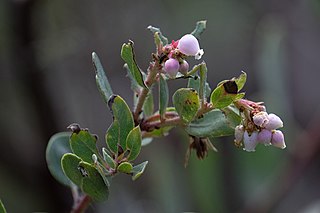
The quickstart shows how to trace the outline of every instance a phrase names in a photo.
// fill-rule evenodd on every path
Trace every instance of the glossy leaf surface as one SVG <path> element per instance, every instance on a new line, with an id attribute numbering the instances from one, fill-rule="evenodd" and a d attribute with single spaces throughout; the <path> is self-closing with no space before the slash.
<path id="1" fill-rule="evenodd" d="M 134 128 L 129 132 L 126 142 L 127 146 L 126 144 L 127 150 L 131 151 L 127 157 L 128 161 L 133 161 L 131 160 L 137 159 L 135 158 L 139 155 L 141 148 L 141 144 L 142 140 L 140 127 L 138 126 Z"/>
<path id="2" fill-rule="evenodd" d="M 91 134 L 88 130 L 81 130 L 78 132 L 74 132 L 71 134 L 70 141 L 70 146 L 74 154 L 78 156 L 83 160 L 87 162 L 93 163 L 92 156 L 94 154 L 98 155 L 98 152 L 96 146 L 96 142 L 97 138 Z"/>
<path id="3" fill-rule="evenodd" d="M 119 142 L 122 148 L 125 149 L 126 147 L 126 140 L 129 133 L 134 127 L 134 123 L 132 114 L 130 110 L 130 109 L 126 103 L 120 96 L 114 95 L 110 98 L 108 105 L 111 110 L 114 118 L 114 120 L 118 121 L 119 131 Z"/>

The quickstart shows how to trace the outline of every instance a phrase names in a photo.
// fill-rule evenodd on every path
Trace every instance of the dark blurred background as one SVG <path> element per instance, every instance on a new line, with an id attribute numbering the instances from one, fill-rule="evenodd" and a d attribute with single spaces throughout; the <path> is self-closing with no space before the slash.
<path id="1" fill-rule="evenodd" d="M 70 123 L 76 122 L 100 136 L 99 145 L 103 145 L 105 131 L 111 123 L 112 118 L 96 87 L 90 53 L 95 50 L 100 57 L 115 92 L 125 98 L 132 107 L 132 98 L 129 81 L 126 77 L 120 54 L 121 45 L 129 39 L 135 42 L 136 59 L 142 69 L 146 69 L 154 48 L 152 34 L 145 29 L 149 25 L 160 27 L 168 39 L 177 39 L 194 29 L 197 20 L 207 19 L 207 29 L 199 41 L 205 52 L 204 58 L 209 69 L 208 78 L 212 88 L 221 80 L 240 75 L 240 70 L 245 70 L 249 77 L 244 89 L 249 99 L 266 102 L 268 112 L 274 112 L 284 120 L 287 149 L 281 150 L 271 147 L 258 146 L 256 153 L 247 153 L 233 146 L 233 137 L 213 140 L 220 152 L 210 152 L 208 158 L 202 161 L 197 160 L 193 152 L 188 168 L 183 167 L 184 157 L 188 144 L 187 136 L 179 129 L 172 131 L 169 137 L 158 139 L 144 148 L 137 162 L 149 159 L 149 164 L 143 176 L 135 182 L 125 175 L 118 175 L 111 186 L 110 199 L 105 203 L 90 206 L 90 212 L 320 212 L 320 113 L 319 109 L 320 45 L 320 0 L 290 0 L 279 1 L 247 0 L 239 1 L 235 0 L 173 1 L 163 0 L 137 1 L 73 1 L 1 0 L 0 5 L 0 196 L 9 212 L 68 212 L 73 204 L 70 191 L 56 182 L 48 171 L 45 160 L 45 148 L 50 137 L 56 132 L 65 131 Z M 173 91 L 177 86 L 170 83 L 170 87 Z M 178 86 L 182 86 L 187 82 L 179 81 Z"/>

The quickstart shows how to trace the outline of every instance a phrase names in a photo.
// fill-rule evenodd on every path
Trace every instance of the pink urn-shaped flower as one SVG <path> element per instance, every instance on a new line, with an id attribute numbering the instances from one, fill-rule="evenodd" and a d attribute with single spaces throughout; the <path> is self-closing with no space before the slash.
<path id="1" fill-rule="evenodd" d="M 195 56 L 195 59 L 199 60 L 202 56 L 204 53 L 203 49 L 200 49 L 199 43 L 196 37 L 190 34 L 186 34 L 180 39 L 178 44 L 177 47 L 181 53 L 182 53 L 188 56 Z"/>
<path id="2" fill-rule="evenodd" d="M 179 62 L 177 59 L 171 58 L 167 60 L 164 65 L 164 71 L 172 78 L 174 78 L 179 70 L 180 67 Z"/>

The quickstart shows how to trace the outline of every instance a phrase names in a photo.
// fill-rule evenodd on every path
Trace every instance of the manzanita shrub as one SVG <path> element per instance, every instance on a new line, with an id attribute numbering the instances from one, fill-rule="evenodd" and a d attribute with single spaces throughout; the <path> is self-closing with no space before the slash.
<path id="1" fill-rule="evenodd" d="M 151 143 L 154 138 L 167 136 L 172 128 L 179 127 L 189 135 L 189 146 L 186 156 L 186 166 L 191 151 L 195 150 L 199 159 L 203 159 L 207 154 L 209 150 L 217 150 L 209 140 L 218 137 L 235 135 L 234 145 L 248 152 L 255 151 L 256 144 L 272 145 L 282 149 L 286 147 L 283 134 L 279 129 L 284 125 L 278 115 L 266 113 L 266 108 L 262 102 L 256 102 L 244 99 L 245 93 L 241 91 L 245 84 L 247 76 L 245 72 L 241 72 L 239 76 L 231 79 L 222 81 L 212 90 L 207 81 L 207 67 L 204 61 L 189 69 L 188 58 L 193 57 L 199 61 L 204 53 L 200 47 L 198 39 L 206 27 L 206 21 L 198 21 L 194 31 L 170 43 L 158 28 L 150 26 L 148 28 L 153 34 L 156 48 L 148 68 L 144 71 L 136 64 L 133 41 L 123 44 L 121 51 L 121 56 L 125 63 L 124 67 L 131 82 L 131 87 L 134 97 L 133 109 L 131 110 L 125 100 L 113 91 L 104 71 L 101 63 L 96 53 L 92 53 L 92 59 L 96 75 L 96 83 L 103 98 L 113 116 L 113 120 L 106 132 L 105 138 L 106 146 L 101 150 L 97 150 L 97 136 L 93 134 L 86 128 L 82 128 L 77 124 L 72 124 L 68 127 L 70 131 L 55 134 L 50 140 L 47 147 L 46 156 L 48 167 L 53 176 L 61 183 L 71 188 L 75 203 L 72 212 L 83 212 L 91 201 L 104 201 L 108 199 L 111 181 L 117 174 L 122 173 L 128 175 L 134 180 L 140 177 L 146 168 L 148 161 L 134 163 L 140 152 L 142 147 Z M 169 100 L 169 90 L 166 82 L 185 78 L 186 86 L 175 91 L 172 97 L 173 106 L 168 106 Z M 155 107 L 153 91 L 158 87 L 158 105 Z"/>

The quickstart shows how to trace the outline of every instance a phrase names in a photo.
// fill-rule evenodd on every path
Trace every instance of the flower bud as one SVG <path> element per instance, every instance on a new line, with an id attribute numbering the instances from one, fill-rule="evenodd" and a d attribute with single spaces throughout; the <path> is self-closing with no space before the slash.
<path id="1" fill-rule="evenodd" d="M 268 115 L 267 113 L 262 111 L 263 112 L 260 112 L 254 115 L 252 119 L 253 119 L 254 124 L 260 127 L 264 127 L 268 122 L 269 121 L 268 119 Z"/>
<path id="2" fill-rule="evenodd" d="M 186 34 L 180 39 L 178 44 L 177 47 L 180 51 L 182 53 L 188 56 L 195 56 L 195 57 L 197 60 L 201 58 L 204 53 L 205 52 L 201 49 L 200 48 L 198 40 L 194 36 L 190 34 Z"/>
<path id="3" fill-rule="evenodd" d="M 244 140 L 243 138 L 244 146 L 244 150 L 248 152 L 254 152 L 255 150 L 255 148 L 258 142 L 257 140 L 258 132 L 255 131 L 251 133 L 251 134 L 250 136 L 246 130 L 244 133 Z"/>
<path id="4" fill-rule="evenodd" d="M 97 155 L 95 154 L 93 154 L 92 157 L 93 162 L 96 164 L 98 160 Z"/>
<path id="5" fill-rule="evenodd" d="M 235 138 L 235 142 L 241 142 L 243 140 L 244 132 L 244 127 L 243 125 L 239 125 L 235 127 L 235 135 L 234 133 Z"/>
<path id="6" fill-rule="evenodd" d="M 185 73 L 186 75 L 189 69 L 189 65 L 187 61 L 183 60 L 183 61 L 180 65 L 179 71 L 180 73 L 185 75 Z"/>
<path id="7" fill-rule="evenodd" d="M 279 130 L 274 130 L 272 134 L 271 144 L 276 147 L 283 149 L 286 148 L 286 143 L 285 145 L 284 137 L 283 133 Z"/>
<path id="8" fill-rule="evenodd" d="M 176 75 L 179 69 L 180 65 L 179 66 L 179 61 L 177 59 L 171 58 L 167 60 L 164 65 L 164 71 L 172 78 L 174 78 Z"/>
<path id="9" fill-rule="evenodd" d="M 276 115 L 271 113 L 271 114 L 268 115 L 268 119 L 269 121 L 265 126 L 266 129 L 271 130 L 275 130 L 275 129 L 283 127 L 283 123 L 281 119 Z"/>
<path id="10" fill-rule="evenodd" d="M 266 129 L 262 129 L 258 134 L 257 141 L 258 139 L 259 143 L 261 143 L 265 145 L 266 146 L 272 145 L 271 144 L 272 133 L 271 131 Z"/>

